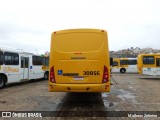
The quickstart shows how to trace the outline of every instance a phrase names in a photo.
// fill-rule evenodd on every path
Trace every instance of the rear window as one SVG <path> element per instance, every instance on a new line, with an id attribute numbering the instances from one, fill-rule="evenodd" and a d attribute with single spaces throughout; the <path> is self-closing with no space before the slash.
<path id="1" fill-rule="evenodd" d="M 56 49 L 61 52 L 84 52 L 93 51 L 97 51 L 101 48 L 104 43 L 104 41 L 102 39 L 102 34 L 100 33 L 67 33 L 65 34 L 58 34 L 56 35 L 56 39 L 54 39 L 54 44 Z"/>

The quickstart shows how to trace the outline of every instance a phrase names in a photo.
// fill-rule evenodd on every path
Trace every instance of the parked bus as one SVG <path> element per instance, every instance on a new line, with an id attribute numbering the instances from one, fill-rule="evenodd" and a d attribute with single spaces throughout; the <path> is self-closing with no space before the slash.
<path id="1" fill-rule="evenodd" d="M 114 58 L 113 61 L 112 72 L 125 73 L 138 73 L 137 64 L 137 58 Z"/>
<path id="2" fill-rule="evenodd" d="M 26 81 L 32 79 L 39 79 L 44 77 L 44 71 L 42 69 L 42 57 L 37 55 L 33 55 L 32 53 L 19 52 L 15 51 L 5 50 L 0 49 L 0 88 L 4 87 L 7 83 L 13 83 L 17 82 Z"/>
<path id="3" fill-rule="evenodd" d="M 138 70 L 139 74 L 148 75 L 156 76 L 160 75 L 160 54 L 142 54 L 138 55 Z"/>
<path id="4" fill-rule="evenodd" d="M 68 30 L 64 30 L 53 32 L 51 38 L 50 55 L 49 66 L 50 70 L 49 87 L 49 91 L 52 92 L 109 92 L 110 90 L 110 61 L 109 54 L 108 41 L 107 32 L 104 30 L 92 29 L 72 29 Z"/>
<path id="5" fill-rule="evenodd" d="M 42 58 L 42 68 L 45 72 L 44 75 L 44 79 L 48 80 L 49 76 L 49 56 L 47 56 L 43 55 Z"/>

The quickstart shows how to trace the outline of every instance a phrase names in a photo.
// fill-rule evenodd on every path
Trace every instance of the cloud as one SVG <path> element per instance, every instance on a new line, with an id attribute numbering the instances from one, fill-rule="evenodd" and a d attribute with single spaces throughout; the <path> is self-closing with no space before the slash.
<path id="1" fill-rule="evenodd" d="M 1 46 L 5 46 L 18 48 L 23 49 L 26 51 L 30 52 L 36 49 L 38 49 L 44 52 L 45 51 L 49 50 L 49 46 L 50 38 L 49 40 L 50 34 L 47 34 L 47 32 L 26 27 L 22 26 L 20 26 L 9 23 L 3 22 L 5 23 L 0 24 L 0 42 Z M 44 47 L 45 46 L 47 47 Z"/>
<path id="2" fill-rule="evenodd" d="M 159 48 L 159 40 L 160 16 L 159 12 L 160 10 L 159 6 L 160 2 L 159 0 L 112 0 L 87 0 L 83 1 L 67 0 L 27 0 L 0 0 L 0 44 L 2 45 L 19 48 L 31 51 L 37 49 L 44 52 L 49 50 L 51 32 L 58 30 L 64 29 L 79 28 L 94 28 L 105 29 L 108 31 L 109 39 L 109 45 L 110 50 L 116 50 L 131 47 L 148 47 Z"/>

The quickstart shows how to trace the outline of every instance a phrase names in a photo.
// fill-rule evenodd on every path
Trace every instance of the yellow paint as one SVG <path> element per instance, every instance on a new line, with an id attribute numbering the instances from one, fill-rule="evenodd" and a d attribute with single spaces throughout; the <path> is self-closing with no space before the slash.
<path id="1" fill-rule="evenodd" d="M 49 71 L 49 67 L 48 67 L 44 65 L 42 65 L 42 70 L 47 71 Z"/>
<path id="2" fill-rule="evenodd" d="M 53 32 L 51 37 L 50 54 L 49 66 L 50 70 L 53 66 L 54 68 L 55 79 L 56 83 L 52 83 L 49 79 L 49 91 L 52 92 L 64 92 L 62 91 L 69 92 L 109 92 L 110 90 L 110 62 L 108 44 L 108 37 L 107 32 L 103 30 L 93 29 L 71 29 L 69 30 L 65 30 L 54 32 Z M 108 82 L 104 83 L 102 83 L 103 74 L 104 68 L 105 65 L 108 70 Z M 58 70 L 63 71 L 63 73 L 67 73 L 69 74 L 74 73 L 79 75 L 75 75 L 66 76 L 62 74 L 63 75 L 58 75 Z M 88 72 L 90 73 L 95 72 L 100 74 L 88 74 L 84 74 L 86 70 Z M 80 77 L 83 79 L 79 80 L 76 80 L 75 77 Z"/>
<path id="3" fill-rule="evenodd" d="M 19 69 L 17 68 L 7 67 L 5 67 L 2 69 L 6 72 L 19 72 Z"/>

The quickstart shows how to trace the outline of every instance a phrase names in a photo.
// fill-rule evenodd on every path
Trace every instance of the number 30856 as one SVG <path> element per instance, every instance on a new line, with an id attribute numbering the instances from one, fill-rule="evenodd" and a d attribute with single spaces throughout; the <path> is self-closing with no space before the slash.
<path id="1" fill-rule="evenodd" d="M 83 75 L 100 75 L 100 71 L 83 71 Z"/>

